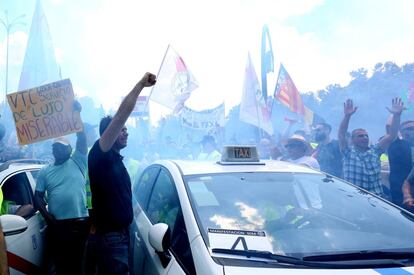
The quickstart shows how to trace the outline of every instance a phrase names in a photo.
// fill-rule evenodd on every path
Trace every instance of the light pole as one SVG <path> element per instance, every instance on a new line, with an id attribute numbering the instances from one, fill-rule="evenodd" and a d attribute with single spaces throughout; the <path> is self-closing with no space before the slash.
<path id="1" fill-rule="evenodd" d="M 17 17 L 10 21 L 9 20 L 7 11 L 5 11 L 5 19 L 4 21 L 1 17 L 0 19 L 0 23 L 5 27 L 6 33 L 6 62 L 5 91 L 5 105 L 7 100 L 8 84 L 8 71 L 9 53 L 9 37 L 11 29 L 16 25 L 20 24 L 24 24 L 21 20 L 21 19 L 26 16 L 24 14 Z"/>

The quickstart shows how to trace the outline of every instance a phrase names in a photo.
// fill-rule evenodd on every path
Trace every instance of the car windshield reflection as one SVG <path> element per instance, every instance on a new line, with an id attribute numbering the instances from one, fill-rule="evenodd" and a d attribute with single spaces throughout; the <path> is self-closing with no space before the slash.
<path id="1" fill-rule="evenodd" d="M 206 244 L 211 248 L 264 250 L 281 255 L 306 256 L 369 250 L 393 251 L 414 249 L 414 241 L 410 236 L 414 229 L 413 217 L 408 213 L 364 191 L 335 178 L 327 177 L 321 174 L 291 173 L 231 173 L 184 176 L 185 183 L 198 224 Z"/>

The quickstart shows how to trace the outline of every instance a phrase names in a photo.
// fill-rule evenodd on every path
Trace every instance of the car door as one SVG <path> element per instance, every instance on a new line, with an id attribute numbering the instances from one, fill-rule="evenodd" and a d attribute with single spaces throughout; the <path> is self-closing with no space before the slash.
<path id="1" fill-rule="evenodd" d="M 32 186 L 33 176 L 27 171 L 19 171 L 5 178 L 1 183 L 2 190 L 5 201 L 12 205 L 7 209 L 12 213 L 7 213 L 7 215 L 3 215 L 2 220 L 6 243 L 8 251 L 7 251 L 10 270 L 10 274 L 28 274 L 39 273 L 41 267 L 43 263 L 44 247 L 44 234 L 41 230 L 45 227 L 45 223 L 39 212 L 34 210 L 34 198 Z M 7 230 L 7 225 L 20 220 L 20 214 L 25 221 L 25 228 L 20 230 Z M 21 209 L 20 206 L 24 206 L 26 210 L 33 206 L 32 210 L 24 211 L 24 215 L 14 210 Z"/>
<path id="2" fill-rule="evenodd" d="M 131 233 L 132 260 L 131 261 L 133 274 L 146 274 L 144 272 L 145 268 L 144 263 L 144 259 L 149 256 L 146 255 L 146 251 L 145 244 L 141 235 L 143 228 L 147 228 L 146 224 L 142 224 L 141 220 L 143 219 L 145 215 L 142 209 L 146 207 L 154 182 L 158 175 L 160 168 L 159 166 L 151 166 L 144 170 L 136 184 L 133 187 L 133 198 L 134 220 L 132 224 L 130 229 Z"/>
<path id="3" fill-rule="evenodd" d="M 161 168 L 159 173 L 152 187 L 151 192 L 145 205 L 143 205 L 143 211 L 137 220 L 138 224 L 139 237 L 141 238 L 141 242 L 144 246 L 141 274 L 194 274 L 194 266 L 187 234 L 186 233 L 185 226 L 178 195 L 174 183 L 170 174 L 165 168 Z M 165 223 L 169 226 L 171 233 L 171 246 L 169 250 L 171 255 L 171 259 L 167 266 L 163 267 L 159 257 L 149 242 L 148 237 L 148 233 L 151 227 L 157 223 Z"/>

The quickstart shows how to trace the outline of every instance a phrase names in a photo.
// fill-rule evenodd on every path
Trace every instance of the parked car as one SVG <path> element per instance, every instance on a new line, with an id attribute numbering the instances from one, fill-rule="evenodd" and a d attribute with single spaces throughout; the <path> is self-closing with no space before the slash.
<path id="1" fill-rule="evenodd" d="M 0 187 L 3 195 L 2 214 L 0 218 L 6 242 L 9 268 L 11 275 L 18 274 L 41 274 L 44 262 L 45 234 L 46 224 L 40 213 L 34 209 L 34 200 L 35 180 L 38 172 L 46 163 L 39 160 L 13 160 L 0 164 Z"/>
<path id="2" fill-rule="evenodd" d="M 364 190 L 342 180 L 309 168 L 278 161 L 258 161 L 255 147 L 227 147 L 221 162 L 208 162 L 163 160 L 155 162 L 144 170 L 138 182 L 133 187 L 134 201 L 134 222 L 131 228 L 132 248 L 132 270 L 134 274 L 305 274 L 395 274 L 414 272 L 414 237 L 414 215 Z"/>

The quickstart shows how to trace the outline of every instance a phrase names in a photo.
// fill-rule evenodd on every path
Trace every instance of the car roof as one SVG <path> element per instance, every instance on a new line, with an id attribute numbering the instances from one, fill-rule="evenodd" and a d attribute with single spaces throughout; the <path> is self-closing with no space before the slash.
<path id="1" fill-rule="evenodd" d="M 309 173 L 320 173 L 320 172 L 304 166 L 293 164 L 288 162 L 280 161 L 274 161 L 270 160 L 262 161 L 258 164 L 235 164 L 227 165 L 221 164 L 217 162 L 211 161 L 178 160 L 161 160 L 156 162 L 161 165 L 166 166 L 173 164 L 178 167 L 183 175 L 189 175 L 217 173 L 251 172 L 286 172 Z"/>
<path id="2" fill-rule="evenodd" d="M 41 169 L 48 162 L 40 160 L 22 159 L 18 159 L 20 160 L 13 160 L 2 163 L 0 163 L 0 179 L 2 179 L 12 173 L 25 169 L 32 170 Z"/>

